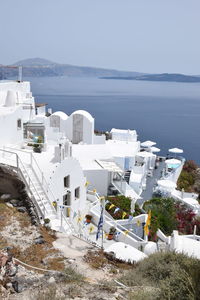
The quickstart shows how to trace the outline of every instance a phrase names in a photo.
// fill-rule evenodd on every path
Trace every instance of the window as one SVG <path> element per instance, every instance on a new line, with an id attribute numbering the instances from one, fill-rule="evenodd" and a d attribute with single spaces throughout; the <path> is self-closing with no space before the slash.
<path id="1" fill-rule="evenodd" d="M 17 122 L 17 128 L 19 131 L 22 127 L 22 124 L 21 119 L 18 119 Z"/>
<path id="2" fill-rule="evenodd" d="M 77 187 L 75 190 L 75 198 L 80 198 L 80 187 Z"/>
<path id="3" fill-rule="evenodd" d="M 72 205 L 71 204 L 71 192 L 69 192 L 63 196 L 63 205 L 68 206 Z"/>
<path id="4" fill-rule="evenodd" d="M 70 175 L 69 175 L 65 177 L 64 178 L 64 186 L 65 188 L 69 188 L 70 186 Z"/>

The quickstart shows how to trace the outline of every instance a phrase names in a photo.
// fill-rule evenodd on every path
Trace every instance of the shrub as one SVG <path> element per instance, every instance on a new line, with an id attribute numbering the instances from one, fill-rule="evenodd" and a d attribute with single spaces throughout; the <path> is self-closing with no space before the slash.
<path id="1" fill-rule="evenodd" d="M 114 219 L 122 219 L 123 213 L 124 212 L 126 212 L 127 213 L 126 218 L 130 215 L 132 215 L 131 211 L 131 198 L 121 195 L 119 196 L 110 197 L 106 198 L 111 202 L 107 204 L 106 205 L 106 209 L 109 213 Z M 136 206 L 135 212 L 133 215 L 136 215 L 141 214 L 141 209 L 140 211 L 139 206 Z M 115 213 L 114 212 L 116 208 L 117 207 L 121 209 Z M 116 206 L 110 209 L 109 208 L 111 204 L 113 204 Z"/>
<path id="2" fill-rule="evenodd" d="M 149 239 L 155 241 L 157 238 L 156 233 L 159 228 L 165 234 L 170 236 L 173 230 L 177 230 L 183 234 L 192 234 L 194 230 L 194 227 L 196 224 L 197 234 L 200 234 L 200 220 L 191 209 L 184 205 L 179 202 L 174 202 L 173 198 L 154 198 L 149 201 L 147 201 L 144 205 L 145 210 L 147 211 L 151 210 L 151 216 L 152 214 L 149 234 Z"/>
<path id="3" fill-rule="evenodd" d="M 186 161 L 183 167 L 183 169 L 178 179 L 177 185 L 180 190 L 184 189 L 187 192 L 194 192 L 192 191 L 200 192 L 200 186 L 198 183 L 198 182 L 200 179 L 200 173 L 198 172 L 198 168 L 197 164 L 193 161 L 191 160 L 187 160 L 189 161 Z"/>
<path id="4" fill-rule="evenodd" d="M 188 172 L 192 172 L 197 170 L 198 166 L 195 162 L 196 161 L 191 160 L 187 160 L 189 161 L 186 161 L 183 167 L 183 170 Z"/>
<path id="5" fill-rule="evenodd" d="M 150 239 L 155 240 L 156 238 L 156 233 L 158 229 L 161 229 L 166 235 L 170 235 L 174 229 L 176 229 L 177 225 L 176 216 L 176 209 L 174 204 L 174 200 L 170 198 L 154 198 L 149 201 L 145 202 L 144 207 L 145 210 L 147 211 L 151 210 L 151 214 L 150 235 Z"/>
<path id="6" fill-rule="evenodd" d="M 151 255 L 147 258 L 137 264 L 135 268 L 129 271 L 124 275 L 120 279 L 121 282 L 130 287 L 139 286 L 143 287 L 149 285 L 157 287 L 158 289 L 155 294 L 155 298 L 166 300 L 173 300 L 200 299 L 200 287 L 199 283 L 200 271 L 200 261 L 197 259 L 190 258 L 183 254 L 179 254 L 171 252 L 164 253 L 156 253 Z"/>
<path id="7" fill-rule="evenodd" d="M 64 279 L 65 277 L 64 281 L 67 282 L 82 282 L 84 280 L 84 276 L 80 273 L 78 272 L 74 269 L 70 267 L 66 267 L 64 273 Z"/>

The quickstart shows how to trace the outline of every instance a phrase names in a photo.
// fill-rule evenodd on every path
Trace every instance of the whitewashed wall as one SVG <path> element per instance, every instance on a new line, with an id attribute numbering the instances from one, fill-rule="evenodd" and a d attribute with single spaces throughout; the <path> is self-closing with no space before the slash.
<path id="1" fill-rule="evenodd" d="M 102 169 L 100 170 L 84 170 L 84 173 L 88 182 L 89 182 L 89 189 L 91 190 L 96 189 L 99 194 L 103 195 L 107 195 L 107 193 L 109 182 L 109 174 L 108 170 Z"/>
<path id="2" fill-rule="evenodd" d="M 66 158 L 66 159 L 62 161 L 62 163 L 57 166 L 51 174 L 49 174 L 50 178 L 48 179 L 50 188 L 53 192 L 57 200 L 59 198 L 58 205 L 63 205 L 63 197 L 67 192 L 68 189 L 71 193 L 71 211 L 75 211 L 78 212 L 78 210 L 83 210 L 85 206 L 86 202 L 86 189 L 85 184 L 86 180 L 84 176 L 83 172 L 78 161 L 76 159 L 72 158 Z M 64 177 L 70 175 L 70 187 L 65 189 L 64 184 Z M 80 197 L 79 199 L 75 199 L 75 189 L 80 186 Z M 51 198 L 51 194 L 49 193 L 50 198 Z M 71 215 L 70 213 L 70 217 L 72 217 Z"/>
<path id="3" fill-rule="evenodd" d="M 16 107 L 15 109 L 11 108 L 11 112 L 9 114 L 8 111 L 9 108 L 5 108 L 4 111 L 6 110 L 7 113 L 3 114 L 2 112 L 0 115 L 0 146 L 13 143 L 14 144 L 22 144 L 23 140 L 23 124 L 21 124 L 21 128 L 20 130 L 17 126 L 17 121 L 18 119 L 22 119 L 22 108 L 20 107 Z"/>

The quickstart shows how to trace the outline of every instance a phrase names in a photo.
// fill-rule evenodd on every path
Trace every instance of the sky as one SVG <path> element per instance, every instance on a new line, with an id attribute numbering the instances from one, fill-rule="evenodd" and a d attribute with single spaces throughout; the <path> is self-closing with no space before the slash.
<path id="1" fill-rule="evenodd" d="M 0 9 L 1 13 L 0 22 L 0 64 L 11 64 L 19 60 L 35 57 L 45 58 L 56 62 L 84 66 L 92 66 L 142 72 L 155 73 L 168 72 L 173 73 L 200 74 L 200 0 L 16 0 L 0 0 Z"/>

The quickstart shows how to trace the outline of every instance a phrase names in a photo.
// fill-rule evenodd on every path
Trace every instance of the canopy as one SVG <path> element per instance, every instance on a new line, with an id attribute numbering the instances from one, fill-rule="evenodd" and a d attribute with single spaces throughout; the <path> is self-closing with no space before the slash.
<path id="1" fill-rule="evenodd" d="M 129 245 L 122 242 L 116 242 L 118 243 L 114 243 L 111 245 L 106 249 L 105 248 L 105 252 L 109 253 L 112 252 L 114 253 L 116 258 L 125 261 L 137 262 L 147 257 L 147 255 L 133 247 Z"/>
<path id="2" fill-rule="evenodd" d="M 150 147 L 156 144 L 155 142 L 151 141 L 147 140 L 149 141 L 146 141 L 142 143 L 141 144 L 142 147 Z"/>
<path id="3" fill-rule="evenodd" d="M 172 148 L 168 150 L 169 152 L 174 153 L 183 153 L 183 150 L 178 148 Z"/>
<path id="4" fill-rule="evenodd" d="M 181 163 L 181 161 L 177 159 L 168 159 L 164 162 L 168 165 L 170 164 L 171 165 L 180 165 Z"/>
<path id="5" fill-rule="evenodd" d="M 153 153 L 145 151 L 141 151 L 143 152 L 139 152 L 135 155 L 145 158 L 146 157 L 150 157 L 155 156 Z"/>
<path id="6" fill-rule="evenodd" d="M 160 149 L 156 147 L 151 147 L 151 152 L 156 152 L 154 153 L 159 152 L 160 152 Z"/>
<path id="7" fill-rule="evenodd" d="M 157 183 L 159 186 L 166 188 L 176 188 L 176 183 L 172 182 L 174 181 L 168 180 L 158 180 Z"/>

